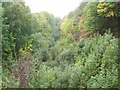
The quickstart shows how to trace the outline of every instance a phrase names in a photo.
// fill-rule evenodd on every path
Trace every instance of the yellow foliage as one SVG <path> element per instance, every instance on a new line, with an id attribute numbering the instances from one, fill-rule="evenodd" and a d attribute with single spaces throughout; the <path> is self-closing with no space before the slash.
<path id="1" fill-rule="evenodd" d="M 97 7 L 99 9 L 103 9 L 107 7 L 109 7 L 109 3 L 99 3 Z"/>
<path id="2" fill-rule="evenodd" d="M 25 57 L 30 55 L 30 51 L 28 50 L 26 49 L 28 48 L 23 49 L 22 47 L 19 51 L 22 56 L 26 56 Z"/>
<path id="3" fill-rule="evenodd" d="M 60 29 L 65 33 L 67 33 L 68 28 L 70 25 L 71 24 L 68 18 L 67 17 L 61 25 L 60 24 Z"/>
<path id="4" fill-rule="evenodd" d="M 106 17 L 113 17 L 115 15 L 113 11 L 110 11 L 107 15 Z"/>
<path id="5" fill-rule="evenodd" d="M 111 3 L 107 3 L 104 2 L 100 3 L 99 3 L 97 7 L 98 9 L 97 10 L 98 14 L 100 14 L 106 17 L 112 17 L 116 15 L 115 11 L 112 9 L 114 6 L 115 5 Z"/>

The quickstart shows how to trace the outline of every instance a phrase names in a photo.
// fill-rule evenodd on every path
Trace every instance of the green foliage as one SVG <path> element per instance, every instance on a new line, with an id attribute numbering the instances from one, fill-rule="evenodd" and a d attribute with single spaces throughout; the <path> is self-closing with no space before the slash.
<path id="1" fill-rule="evenodd" d="M 2 36 L 2 55 L 3 59 L 2 57 L 3 63 L 3 67 L 5 65 L 6 66 L 7 65 L 7 61 L 9 61 L 9 62 L 14 58 L 12 57 L 13 53 L 12 50 L 14 50 L 14 45 L 13 41 L 14 39 L 11 33 L 9 33 L 8 28 L 10 28 L 6 25 L 3 25 L 2 31 L 3 29 Z"/>
<path id="2" fill-rule="evenodd" d="M 36 13 L 31 13 L 28 7 L 23 4 L 25 3 L 3 3 L 3 8 L 4 10 L 3 17 L 2 32 L 3 30 L 2 39 L 2 43 L 3 45 L 2 50 L 2 54 L 3 60 L 2 62 L 4 71 L 0 65 L 0 74 L 3 80 L 2 81 L 0 76 L 0 87 L 7 88 L 21 88 L 24 82 L 25 87 L 32 88 L 118 88 L 118 65 L 119 67 L 118 58 L 118 43 L 117 38 L 112 35 L 114 34 L 109 31 L 114 31 L 117 24 L 113 21 L 113 26 L 110 25 L 111 20 L 116 21 L 116 19 L 113 19 L 113 15 L 108 12 L 113 11 L 116 13 L 116 11 L 110 9 L 116 8 L 115 4 L 111 3 L 107 3 L 104 7 L 107 8 L 107 11 L 103 12 L 102 8 L 106 3 L 96 2 L 83 2 L 78 8 L 73 11 L 60 22 L 60 20 L 58 17 L 54 17 L 53 15 L 46 12 Z M 96 32 L 96 30 L 103 31 L 107 28 L 107 32 L 102 35 Z M 93 35 L 88 36 L 88 33 Z M 115 18 L 119 16 L 118 14 Z M 2 87 L 1 85 L 2 82 Z"/>
<path id="3" fill-rule="evenodd" d="M 32 32 L 32 19 L 31 19 L 32 17 L 28 7 L 25 7 L 23 3 L 3 3 L 4 12 L 3 16 L 4 20 L 3 24 L 4 23 L 9 26 L 7 33 L 9 34 L 12 35 L 10 36 L 14 38 L 12 39 L 14 39 L 12 43 L 14 44 L 14 52 L 12 50 L 12 54 L 13 52 L 14 54 L 14 58 L 16 58 L 16 56 L 19 52 L 20 48 L 27 47 L 26 45 L 28 44 L 28 39 Z M 6 34 L 6 32 L 5 32 L 3 27 L 3 35 L 5 36 L 4 34 Z M 9 39 L 12 41 L 12 40 L 10 37 Z"/>
<path id="4" fill-rule="evenodd" d="M 59 29 L 58 25 L 59 26 L 60 19 L 58 17 L 54 17 L 53 15 L 46 12 L 40 12 L 42 13 L 37 13 L 33 14 L 34 18 L 36 21 L 35 20 L 36 24 L 37 24 L 35 34 L 37 32 L 41 32 L 42 35 L 46 37 L 49 36 L 53 37 L 55 40 L 58 40 L 60 36 Z"/>
<path id="5" fill-rule="evenodd" d="M 84 10 L 84 12 L 83 16 L 87 17 L 86 18 L 86 20 L 85 24 L 87 27 L 85 28 L 89 31 L 90 30 L 98 29 L 99 28 L 101 24 L 101 20 L 99 19 L 102 19 L 98 16 L 97 12 L 97 8 L 98 2 L 88 2 Z"/>
<path id="6" fill-rule="evenodd" d="M 7 87 L 12 88 L 19 88 L 19 79 L 14 76 L 14 75 L 9 72 L 10 71 L 4 68 L 5 72 L 2 73 L 2 88 L 9 88 Z"/>
<path id="7" fill-rule="evenodd" d="M 3 62 L 3 67 L 7 67 L 10 68 L 10 66 L 11 62 L 9 62 L 13 59 L 12 54 L 13 56 L 13 52 L 12 52 L 14 48 L 14 42 L 13 44 L 14 36 L 13 38 L 12 33 L 9 32 L 9 27 L 10 29 L 9 25 L 6 24 L 5 21 L 6 18 L 3 18 L 2 22 L 3 20 L 2 29 L 2 36 L 1 34 L 2 39 L 1 44 L 2 42 L 2 49 L 1 47 L 2 51 L 2 62 L 3 60 L 2 64 Z M 3 12 L 4 14 L 4 10 L 3 8 Z"/>
<path id="8" fill-rule="evenodd" d="M 38 26 L 37 25 L 37 29 L 35 29 L 39 31 L 35 31 L 35 33 L 31 35 L 33 39 L 33 43 L 32 47 L 33 51 L 35 57 L 37 57 L 37 59 L 41 61 L 45 61 L 49 59 L 49 58 L 52 59 L 53 59 L 54 56 L 51 55 L 52 53 L 51 49 L 54 45 L 57 40 L 59 40 L 60 36 L 59 27 L 59 23 L 60 19 L 58 17 L 54 17 L 53 15 L 46 12 L 40 12 L 42 13 L 38 13 L 34 14 L 34 18 L 38 21 L 36 21 Z"/>
<path id="9" fill-rule="evenodd" d="M 0 63 L 0 90 L 2 86 L 2 65 Z"/>
<path id="10" fill-rule="evenodd" d="M 43 63 L 36 59 L 34 60 L 37 60 L 33 62 L 33 66 L 31 70 L 31 73 L 28 78 L 30 80 L 29 83 L 29 87 L 39 87 L 50 88 L 48 87 L 59 88 L 69 87 L 76 88 L 86 88 L 84 87 L 93 88 L 114 88 L 118 86 L 117 77 L 118 77 L 118 73 L 117 69 L 118 65 L 118 59 L 117 61 L 118 55 L 118 51 L 117 53 L 118 48 L 118 44 L 117 39 L 113 37 L 111 33 L 107 33 L 103 35 L 105 36 L 98 35 L 93 38 L 86 41 L 83 39 L 78 42 L 76 48 L 77 48 L 75 52 L 71 50 L 69 51 L 68 49 L 72 49 L 69 46 L 65 48 L 64 49 L 62 52 L 60 50 L 55 56 L 57 60 L 59 56 L 59 58 L 60 62 L 50 60 L 46 62 Z M 74 59 L 72 55 L 68 55 L 70 54 L 70 51 L 75 55 L 75 62 L 74 62 L 69 63 L 70 58 L 72 60 Z M 58 51 L 60 47 L 56 47 L 57 49 Z M 62 54 L 63 56 L 60 55 Z M 81 50 L 81 54 L 80 52 Z"/>
<path id="11" fill-rule="evenodd" d="M 61 30 L 63 33 L 64 36 L 66 34 L 64 33 L 69 33 L 73 35 L 75 34 L 73 33 L 78 33 L 80 37 L 81 36 L 87 36 L 87 33 L 89 36 L 89 33 L 97 33 L 95 32 L 99 31 L 99 33 L 103 35 L 104 34 L 106 30 L 111 29 L 111 30 L 116 37 L 117 37 L 118 34 L 117 33 L 118 27 L 117 29 L 118 25 L 119 9 L 119 5 L 120 3 L 116 2 L 82 2 L 79 7 L 70 13 L 64 18 L 61 24 Z M 79 36 L 78 38 L 80 38 Z"/>

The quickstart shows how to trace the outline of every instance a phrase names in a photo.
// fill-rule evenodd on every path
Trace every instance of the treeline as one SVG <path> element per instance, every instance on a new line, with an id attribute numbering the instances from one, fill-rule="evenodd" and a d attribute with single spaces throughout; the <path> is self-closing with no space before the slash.
<path id="1" fill-rule="evenodd" d="M 36 50 L 38 48 L 32 44 L 34 43 L 36 46 L 38 44 L 34 42 L 36 42 L 38 39 L 41 40 L 42 40 L 42 38 L 49 38 L 52 40 L 52 39 L 56 40 L 59 39 L 60 35 L 59 34 L 59 27 L 58 23 L 60 20 L 61 19 L 53 16 L 53 15 L 46 12 L 37 13 L 33 14 L 31 13 L 29 7 L 25 6 L 25 3 L 18 3 L 14 2 L 14 3 L 7 2 L 3 2 L 2 4 L 2 8 L 3 16 L 2 14 L 3 19 L 2 26 L 2 52 L 3 68 L 5 65 L 5 67 L 9 66 L 11 61 L 13 60 L 17 60 L 20 56 L 20 50 L 28 50 L 30 52 L 34 51 L 34 46 L 35 47 Z M 39 35 L 39 37 L 37 37 L 37 34 L 40 34 L 42 35 L 41 36 Z M 33 45 L 33 47 L 32 49 L 32 45 Z"/>
<path id="2" fill-rule="evenodd" d="M 72 12 L 71 11 L 69 15 L 65 17 L 61 25 L 61 29 L 63 32 L 64 33 L 69 34 L 67 33 L 73 34 L 74 38 L 79 40 L 80 36 L 82 37 L 86 37 L 91 35 L 89 34 L 93 35 L 93 33 L 99 32 L 100 34 L 104 34 L 106 30 L 109 30 L 110 29 L 113 34 L 117 37 L 118 35 L 118 21 L 120 14 L 119 12 L 120 8 L 120 3 L 118 2 L 84 2 L 82 3 L 81 3 L 79 7 L 73 11 Z"/>
<path id="3" fill-rule="evenodd" d="M 118 19 L 120 15 L 119 8 L 120 3 L 106 2 L 85 2 L 81 3 L 79 7 L 70 13 L 61 20 L 59 17 L 56 17 L 49 13 L 45 12 L 35 13 L 31 13 L 29 7 L 22 3 L 13 2 L 11 3 L 4 2 L 0 10 L 3 14 L 2 15 L 3 20 L 2 25 L 2 64 L 3 68 L 2 79 L 1 83 L 3 88 L 36 88 L 77 88 L 119 88 L 118 77 L 118 39 Z"/>

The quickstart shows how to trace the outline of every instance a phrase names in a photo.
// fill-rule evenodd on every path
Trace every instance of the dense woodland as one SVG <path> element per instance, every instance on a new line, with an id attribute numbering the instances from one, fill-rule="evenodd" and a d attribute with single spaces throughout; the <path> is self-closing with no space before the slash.
<path id="1" fill-rule="evenodd" d="M 30 8 L 22 2 L 1 2 L 0 12 L 2 12 L 2 27 L 2 34 L 0 30 L 0 35 L 2 38 L 2 67 L 0 67 L 0 76 L 2 77 L 0 81 L 0 88 L 119 88 L 118 77 L 118 69 L 119 65 L 118 56 L 118 40 L 119 36 L 118 29 L 118 24 L 120 13 L 120 2 L 84 2 L 79 5 L 79 7 L 72 11 L 66 16 L 62 19 L 51 14 L 47 12 L 31 13 Z"/>

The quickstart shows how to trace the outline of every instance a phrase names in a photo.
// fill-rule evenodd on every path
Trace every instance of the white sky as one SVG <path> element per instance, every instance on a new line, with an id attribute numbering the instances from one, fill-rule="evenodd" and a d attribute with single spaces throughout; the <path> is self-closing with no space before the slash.
<path id="1" fill-rule="evenodd" d="M 46 11 L 53 14 L 55 16 L 60 16 L 58 17 L 62 18 L 66 15 L 71 11 L 77 8 L 80 4 L 80 2 L 83 0 L 25 0 L 26 6 L 27 4 L 30 8 L 32 13 L 44 11 Z"/>

